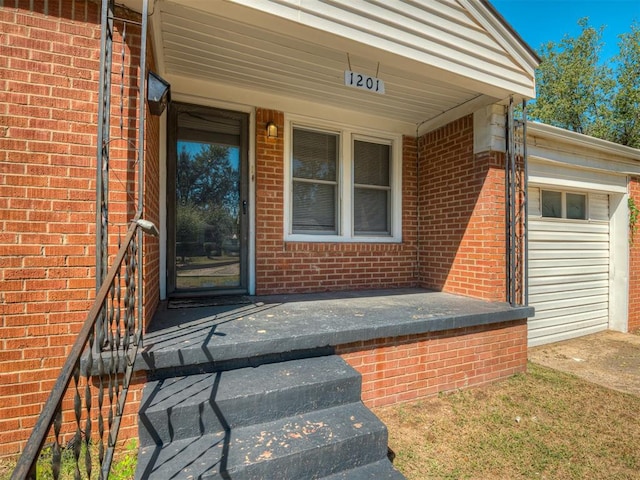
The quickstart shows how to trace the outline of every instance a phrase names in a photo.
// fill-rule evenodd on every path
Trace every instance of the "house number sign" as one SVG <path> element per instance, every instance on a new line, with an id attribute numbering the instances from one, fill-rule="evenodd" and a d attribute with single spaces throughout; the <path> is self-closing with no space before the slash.
<path id="1" fill-rule="evenodd" d="M 344 75 L 345 86 L 353 87 L 380 94 L 385 94 L 385 90 L 384 81 L 378 78 L 349 70 L 345 70 Z"/>

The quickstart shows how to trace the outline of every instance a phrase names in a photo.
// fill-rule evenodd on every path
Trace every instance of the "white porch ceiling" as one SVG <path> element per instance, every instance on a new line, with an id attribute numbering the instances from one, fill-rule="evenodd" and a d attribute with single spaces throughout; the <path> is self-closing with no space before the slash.
<path id="1" fill-rule="evenodd" d="M 152 23 L 159 73 L 171 82 L 174 93 L 190 94 L 190 80 L 200 85 L 211 83 L 211 97 L 227 102 L 279 109 L 277 98 L 314 103 L 339 110 L 354 112 L 371 117 L 379 117 L 404 124 L 404 130 L 437 126 L 507 97 L 510 92 L 504 88 L 486 87 L 455 74 L 411 59 L 402 58 L 387 51 L 318 29 L 313 28 L 236 3 L 190 0 L 158 0 L 153 7 Z M 348 69 L 384 79 L 386 94 L 381 95 L 344 86 L 344 71 Z M 230 87 L 234 98 L 218 98 L 219 94 L 230 96 Z M 472 28 L 482 29 L 467 19 Z"/>

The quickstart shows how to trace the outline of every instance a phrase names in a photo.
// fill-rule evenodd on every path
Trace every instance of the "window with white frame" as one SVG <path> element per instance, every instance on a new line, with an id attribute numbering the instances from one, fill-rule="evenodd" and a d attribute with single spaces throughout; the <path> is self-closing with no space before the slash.
<path id="1" fill-rule="evenodd" d="M 321 132 L 295 128 L 293 132 L 292 163 L 292 178 L 293 182 L 292 197 L 292 233 L 321 234 L 337 234 L 338 218 L 338 184 L 339 136 L 334 133 Z"/>
<path id="2" fill-rule="evenodd" d="M 541 209 L 542 217 L 553 218 L 560 218 L 582 220 L 587 220 L 587 195 L 582 193 L 576 193 L 547 190 L 541 190 Z"/>
<path id="3" fill-rule="evenodd" d="M 399 140 L 397 136 L 372 135 L 368 132 L 348 128 L 328 129 L 291 122 L 287 158 L 288 190 L 285 194 L 287 217 L 286 237 L 291 240 L 318 241 L 401 241 L 401 202 Z"/>

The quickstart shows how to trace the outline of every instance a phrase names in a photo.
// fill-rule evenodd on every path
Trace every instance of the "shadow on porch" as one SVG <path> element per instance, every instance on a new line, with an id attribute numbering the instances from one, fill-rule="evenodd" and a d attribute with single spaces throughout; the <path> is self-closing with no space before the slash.
<path id="1" fill-rule="evenodd" d="M 472 298 L 420 289 L 357 291 L 287 295 L 234 297 L 230 302 L 220 299 L 218 304 L 173 309 L 171 303 L 162 305 L 156 314 L 144 341 L 144 347 L 136 363 L 137 369 L 152 371 L 197 367 L 208 371 L 213 364 L 225 362 L 245 362 L 249 365 L 263 363 L 257 359 L 306 356 L 303 352 L 323 354 L 332 353 L 336 346 L 387 338 L 413 336 L 462 329 L 460 333 L 468 333 L 469 329 L 525 319 L 533 314 L 533 309 L 528 307 L 512 307 L 505 303 L 488 302 Z M 191 305 L 204 305 L 205 300 Z"/>

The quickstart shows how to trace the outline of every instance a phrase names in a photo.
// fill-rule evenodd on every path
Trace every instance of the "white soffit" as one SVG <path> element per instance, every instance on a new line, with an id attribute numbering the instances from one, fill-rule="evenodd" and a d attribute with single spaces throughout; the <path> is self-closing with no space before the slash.
<path id="1" fill-rule="evenodd" d="M 367 0 L 228 0 L 159 0 L 154 4 L 152 17 L 153 35 L 160 74 L 230 85 L 252 97 L 256 94 L 294 98 L 323 104 L 416 125 L 428 122 L 431 127 L 449 121 L 514 94 L 525 97 L 533 97 L 536 57 L 505 27 L 482 2 L 463 0 L 417 0 L 395 1 Z M 344 87 L 344 70 L 351 70 L 378 77 L 385 81 L 386 95 L 381 95 Z M 224 98 L 220 100 L 244 103 L 244 98 Z M 272 105 L 256 104 L 268 108 Z"/>

